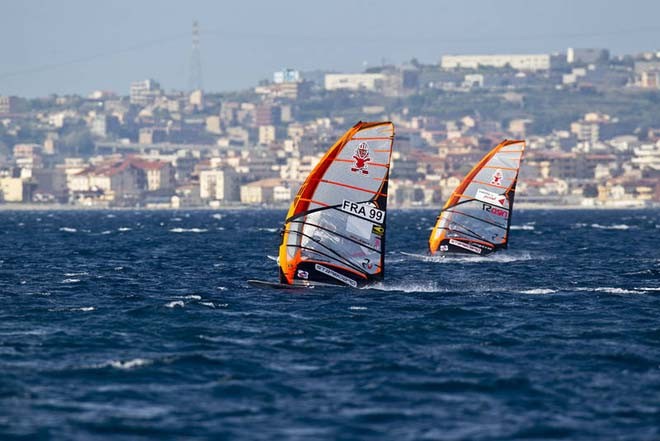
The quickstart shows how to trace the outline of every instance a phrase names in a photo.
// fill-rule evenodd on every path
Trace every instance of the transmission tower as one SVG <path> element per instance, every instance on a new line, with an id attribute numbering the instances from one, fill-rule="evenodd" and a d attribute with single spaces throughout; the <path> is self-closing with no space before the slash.
<path id="1" fill-rule="evenodd" d="M 194 20 L 192 27 L 192 47 L 190 59 L 189 74 L 188 83 L 189 91 L 192 91 L 202 89 L 202 72 L 200 48 L 199 46 L 200 42 L 198 21 Z"/>

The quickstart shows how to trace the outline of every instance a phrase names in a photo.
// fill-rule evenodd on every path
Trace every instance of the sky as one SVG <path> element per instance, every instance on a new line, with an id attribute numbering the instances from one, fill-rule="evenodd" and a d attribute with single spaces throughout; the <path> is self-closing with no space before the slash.
<path id="1" fill-rule="evenodd" d="M 610 49 L 614 55 L 660 50 L 660 1 L 654 0 L 368 0 L 232 0 L 189 0 L 185 2 L 169 0 L 95 0 L 23 1 L 0 0 L 0 94 L 30 97 L 73 93 L 86 95 L 95 90 L 107 90 L 126 95 L 133 80 L 154 78 L 167 90 L 188 88 L 192 42 L 192 22 L 199 21 L 203 89 L 213 93 L 250 88 L 284 67 L 306 71 L 320 69 L 341 72 L 361 72 L 366 67 L 389 63 L 400 63 L 416 58 L 422 63 L 435 64 L 446 54 L 536 53 L 563 52 L 569 47 L 598 47 Z"/>

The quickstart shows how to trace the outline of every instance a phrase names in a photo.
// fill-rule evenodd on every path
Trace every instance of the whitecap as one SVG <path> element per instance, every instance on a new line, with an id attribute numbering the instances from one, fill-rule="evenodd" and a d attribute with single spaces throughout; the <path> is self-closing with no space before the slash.
<path id="1" fill-rule="evenodd" d="M 169 219 L 174 222 L 181 222 L 182 220 L 182 218 L 176 217 Z"/>
<path id="2" fill-rule="evenodd" d="M 223 286 L 219 286 L 215 288 L 220 291 L 224 291 L 228 290 L 228 288 Z"/>
<path id="3" fill-rule="evenodd" d="M 65 227 L 61 227 L 60 229 L 59 227 L 59 231 L 74 233 L 78 231 L 77 230 L 76 228 Z"/>
<path id="4" fill-rule="evenodd" d="M 173 301 L 166 304 L 163 306 L 170 308 L 181 307 L 183 308 L 185 304 L 184 302 L 179 300 L 180 301 Z"/>
<path id="5" fill-rule="evenodd" d="M 112 233 L 113 232 L 109 230 L 105 230 L 100 233 L 102 235 L 107 235 Z"/>
<path id="6" fill-rule="evenodd" d="M 177 298 L 193 300 L 200 300 L 203 298 L 199 295 L 186 295 L 184 296 L 178 296 Z"/>
<path id="7" fill-rule="evenodd" d="M 631 228 L 629 225 L 625 224 L 604 225 L 597 224 L 591 224 L 591 228 L 610 230 L 627 230 Z"/>
<path id="8" fill-rule="evenodd" d="M 256 230 L 260 231 L 264 231 L 273 233 L 279 231 L 279 229 L 277 228 L 271 228 L 261 227 Z"/>
<path id="9" fill-rule="evenodd" d="M 369 308 L 362 306 L 351 306 L 347 309 L 352 310 L 366 310 Z"/>
<path id="10" fill-rule="evenodd" d="M 187 228 L 189 229 L 183 228 L 173 228 L 169 230 L 169 231 L 173 233 L 189 233 L 187 232 L 194 233 L 203 233 L 208 231 L 207 229 L 197 228 Z"/>
<path id="11" fill-rule="evenodd" d="M 200 302 L 201 305 L 206 306 L 211 308 L 215 308 L 215 304 L 212 302 Z"/>
<path id="12" fill-rule="evenodd" d="M 130 231 L 133 229 L 129 227 L 120 227 L 116 230 L 122 232 Z"/>
<path id="13" fill-rule="evenodd" d="M 60 283 L 67 284 L 71 284 L 80 282 L 82 280 L 75 278 L 67 278 L 61 281 L 63 282 Z"/>
<path id="14" fill-rule="evenodd" d="M 556 290 L 545 288 L 538 288 L 534 289 L 531 289 L 519 291 L 519 293 L 523 294 L 538 295 L 552 294 L 557 292 Z"/>
<path id="15" fill-rule="evenodd" d="M 396 291 L 408 293 L 413 293 L 417 292 L 424 293 L 444 292 L 438 286 L 436 282 L 418 283 L 410 282 L 412 283 L 395 283 L 393 284 L 380 282 L 366 286 L 360 289 L 372 289 L 382 291 Z"/>
<path id="16" fill-rule="evenodd" d="M 64 276 L 67 277 L 82 276 L 90 274 L 87 272 L 74 272 L 72 273 L 65 273 Z"/>
<path id="17" fill-rule="evenodd" d="M 224 216 L 221 214 L 217 213 L 210 216 L 214 219 L 219 220 L 223 219 Z"/>
<path id="18" fill-rule="evenodd" d="M 598 292 L 602 293 L 615 294 L 621 295 L 622 294 L 639 294 L 644 292 L 634 289 L 628 289 L 616 287 L 600 287 L 592 288 L 580 287 L 575 289 L 578 291 Z"/>
<path id="19" fill-rule="evenodd" d="M 431 256 L 432 255 L 401 252 L 403 255 L 426 262 L 441 263 L 447 264 L 464 263 L 508 263 L 520 261 L 525 261 L 543 259 L 540 255 L 535 257 L 528 253 L 522 253 L 502 252 L 484 256 L 473 254 L 451 254 L 445 255 L 439 254 Z"/>
<path id="20" fill-rule="evenodd" d="M 533 225 L 513 225 L 509 228 L 512 230 L 521 230 L 530 231 L 535 230 L 535 226 Z"/>
<path id="21" fill-rule="evenodd" d="M 93 311 L 97 308 L 93 307 L 80 307 L 76 308 L 72 308 L 71 311 L 77 311 L 88 312 Z"/>
<path id="22" fill-rule="evenodd" d="M 151 360 L 139 358 L 125 361 L 117 360 L 111 360 L 103 366 L 108 366 L 116 368 L 125 370 L 132 369 L 137 367 L 149 365 L 153 363 Z"/>

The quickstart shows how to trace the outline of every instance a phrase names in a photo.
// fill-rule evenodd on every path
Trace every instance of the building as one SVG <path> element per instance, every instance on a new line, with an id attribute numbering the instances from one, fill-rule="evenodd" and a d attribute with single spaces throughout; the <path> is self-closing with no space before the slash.
<path id="1" fill-rule="evenodd" d="M 230 202 L 238 201 L 240 198 L 240 188 L 237 173 L 229 167 L 221 169 L 202 170 L 199 175 L 199 195 L 201 199 L 208 200 L 212 200 Z"/>
<path id="2" fill-rule="evenodd" d="M 145 106 L 153 103 L 156 99 L 164 94 L 159 83 L 151 79 L 139 81 L 131 83 L 130 90 L 130 103 L 139 106 Z"/>
<path id="3" fill-rule="evenodd" d="M 594 64 L 606 62 L 609 60 L 610 55 L 608 49 L 584 48 L 567 48 L 567 63 L 572 64 Z"/>
<path id="4" fill-rule="evenodd" d="M 255 124 L 258 126 L 272 126 L 281 124 L 281 110 L 280 106 L 275 105 L 271 104 L 262 104 L 257 106 L 255 110 Z"/>
<path id="5" fill-rule="evenodd" d="M 295 83 L 301 81 L 301 76 L 299 71 L 297 70 L 287 68 L 280 71 L 274 72 L 273 77 L 273 83 L 277 84 L 288 83 Z"/>
<path id="6" fill-rule="evenodd" d="M 382 85 L 385 80 L 385 75 L 381 73 L 359 73 L 355 74 L 325 74 L 324 85 L 326 90 L 338 90 L 342 89 L 351 90 L 364 90 L 373 91 L 381 89 Z"/>
<path id="7" fill-rule="evenodd" d="M 261 180 L 249 183 L 240 187 L 240 199 L 241 203 L 250 204 L 262 204 L 285 203 L 290 202 L 291 198 L 291 188 L 286 182 L 279 179 L 275 178 Z"/>
<path id="8" fill-rule="evenodd" d="M 32 180 L 19 177 L 2 177 L 0 180 L 0 201 L 9 202 L 30 202 L 35 188 L 35 184 Z"/>
<path id="9" fill-rule="evenodd" d="M 18 102 L 18 98 L 13 96 L 0 96 L 0 114 L 6 114 L 13 113 L 17 111 Z"/>
<path id="10" fill-rule="evenodd" d="M 510 67 L 517 70 L 528 71 L 549 70 L 557 64 L 553 56 L 549 54 L 535 54 L 517 55 L 449 55 L 441 57 L 441 67 L 444 69 L 477 69 L 481 67 L 492 67 L 499 68 Z"/>
<path id="11" fill-rule="evenodd" d="M 138 184 L 139 189 L 148 191 L 167 190 L 172 190 L 175 186 L 175 174 L 174 169 L 171 163 L 162 161 L 151 161 L 138 158 L 130 158 L 129 161 L 131 165 L 141 172 L 139 177 Z"/>

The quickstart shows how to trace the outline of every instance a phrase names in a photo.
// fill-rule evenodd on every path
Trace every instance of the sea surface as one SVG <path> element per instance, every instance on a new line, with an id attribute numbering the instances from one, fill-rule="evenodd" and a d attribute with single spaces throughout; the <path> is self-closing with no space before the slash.
<path id="1" fill-rule="evenodd" d="M 280 210 L 224 211 L 0 212 L 0 439 L 94 439 L 391 440 L 660 440 L 660 211 L 515 211 L 509 250 L 484 258 L 429 258 L 424 253 L 436 212 L 431 210 L 388 212 L 386 282 L 368 289 L 328 288 L 289 292 L 247 287 L 246 278 L 275 280 L 278 231 L 285 213 Z"/>

